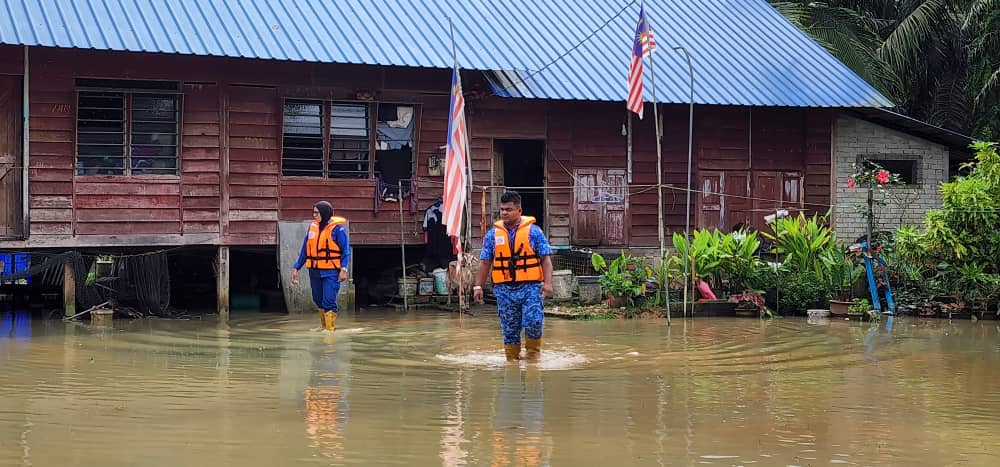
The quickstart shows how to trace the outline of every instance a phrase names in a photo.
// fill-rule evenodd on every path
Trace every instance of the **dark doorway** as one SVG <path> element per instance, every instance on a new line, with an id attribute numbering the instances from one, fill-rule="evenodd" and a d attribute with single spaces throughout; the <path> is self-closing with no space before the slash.
<path id="1" fill-rule="evenodd" d="M 502 160 L 502 183 L 498 183 L 521 194 L 524 215 L 535 217 L 539 226 L 545 227 L 545 190 L 541 187 L 545 186 L 545 145 L 543 140 L 497 140 L 495 146 L 496 158 Z M 499 200 L 499 192 L 495 197 Z"/>
<path id="2" fill-rule="evenodd" d="M 170 306 L 187 314 L 208 314 L 217 312 L 217 283 L 214 270 L 215 257 L 218 247 L 196 247 L 184 248 L 168 255 L 170 287 Z"/>
<path id="3" fill-rule="evenodd" d="M 230 309 L 232 313 L 247 312 L 262 313 L 287 313 L 278 270 L 275 266 L 277 262 L 277 253 L 274 247 L 230 247 Z"/>

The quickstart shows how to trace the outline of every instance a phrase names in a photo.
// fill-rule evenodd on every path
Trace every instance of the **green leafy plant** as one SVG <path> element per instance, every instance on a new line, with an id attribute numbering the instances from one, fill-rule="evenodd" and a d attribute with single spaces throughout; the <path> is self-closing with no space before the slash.
<path id="1" fill-rule="evenodd" d="M 783 257 L 782 264 L 789 272 L 811 272 L 817 280 L 824 280 L 827 275 L 826 266 L 821 258 L 829 251 L 836 248 L 836 234 L 825 224 L 825 220 L 816 215 L 809 217 L 800 214 L 795 217 L 784 218 L 775 220 L 771 225 L 773 233 L 764 233 L 765 237 L 773 241 L 776 246 L 774 251 Z"/>
<path id="2" fill-rule="evenodd" d="M 762 273 L 762 269 L 767 268 L 755 254 L 761 245 L 756 232 L 737 232 L 721 235 L 718 245 L 721 275 L 729 284 L 729 290 L 733 293 L 741 293 L 750 289 L 752 280 L 755 275 Z"/>
<path id="3" fill-rule="evenodd" d="M 596 253 L 592 254 L 591 261 L 594 268 L 601 276 L 598 280 L 605 293 L 617 298 L 624 299 L 628 306 L 634 306 L 636 298 L 644 295 L 646 282 L 653 272 L 646 264 L 646 258 L 639 256 L 634 256 L 623 252 L 608 264 L 602 255 Z"/>
<path id="4" fill-rule="evenodd" d="M 683 234 L 675 233 L 672 237 L 672 242 L 677 253 L 677 256 L 670 257 L 674 268 L 683 271 L 686 266 L 693 276 L 699 279 L 709 281 L 719 270 L 722 261 L 719 246 L 721 242 L 722 233 L 717 230 L 698 229 L 692 232 L 692 238 L 689 242 Z"/>
<path id="5" fill-rule="evenodd" d="M 972 145 L 976 152 L 975 161 L 962 166 L 962 171 L 966 174 L 941 185 L 942 204 L 940 209 L 931 210 L 925 216 L 923 228 L 900 228 L 895 235 L 895 253 L 899 260 L 913 266 L 904 273 L 911 286 L 928 299 L 959 302 L 969 307 L 985 307 L 999 299 L 1000 263 L 997 259 L 1000 255 L 1000 157 L 995 143 L 977 142 Z"/>
<path id="6" fill-rule="evenodd" d="M 853 288 L 864 272 L 864 268 L 860 265 L 855 263 L 851 257 L 839 251 L 833 250 L 828 250 L 822 254 L 820 258 L 825 265 L 829 280 L 828 281 L 831 293 L 830 298 L 834 300 L 843 301 L 850 301 L 853 297 Z"/>
<path id="7" fill-rule="evenodd" d="M 783 275 L 779 298 L 782 313 L 793 311 L 801 312 L 813 308 L 825 308 L 830 292 L 830 288 L 825 281 L 817 280 L 813 274 L 808 272 L 790 272 Z"/>
<path id="8" fill-rule="evenodd" d="M 856 298 L 852 300 L 852 304 L 848 308 L 848 313 L 854 315 L 867 314 L 872 308 L 871 304 L 869 300 L 865 298 Z"/>
<path id="9" fill-rule="evenodd" d="M 873 308 L 869 300 L 865 298 L 855 298 L 852 303 L 848 308 L 848 314 L 855 316 L 866 316 L 873 321 L 878 320 L 879 316 Z"/>
<path id="10" fill-rule="evenodd" d="M 655 280 L 657 287 L 651 303 L 647 302 L 648 306 L 657 307 L 664 306 L 669 299 L 671 283 L 682 277 L 682 272 L 678 269 L 679 261 L 672 261 L 670 256 L 665 255 L 658 263 L 650 267 L 651 274 L 651 278 Z"/>

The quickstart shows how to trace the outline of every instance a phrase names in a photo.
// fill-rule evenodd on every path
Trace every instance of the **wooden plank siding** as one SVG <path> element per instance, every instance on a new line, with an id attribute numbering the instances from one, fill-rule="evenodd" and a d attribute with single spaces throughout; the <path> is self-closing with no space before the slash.
<path id="1" fill-rule="evenodd" d="M 331 179 L 281 176 L 282 104 L 285 97 L 358 102 L 360 92 L 373 93 L 375 101 L 415 105 L 418 212 L 403 212 L 405 242 L 421 245 L 423 211 L 441 195 L 443 177 L 428 175 L 427 164 L 445 142 L 448 114 L 450 70 L 279 62 L 225 58 L 32 48 L 30 111 L 30 239 L 21 246 L 154 245 L 200 243 L 224 245 L 275 245 L 278 221 L 307 220 L 315 200 L 330 199 L 338 214 L 349 218 L 354 245 L 398 245 L 400 240 L 398 204 L 385 203 L 374 213 L 375 180 Z M 493 154 L 497 139 L 544 140 L 546 156 L 546 228 L 553 245 L 571 245 L 575 230 L 574 170 L 600 169 L 617 175 L 626 169 L 626 137 L 621 134 L 627 115 L 620 102 L 553 101 L 491 97 L 480 73 L 464 72 L 474 191 L 471 209 L 474 249 L 481 243 L 482 192 L 493 181 Z M 172 80 L 182 85 L 178 176 L 75 176 L 76 94 L 74 78 L 83 76 L 117 79 Z M 703 106 L 696 108 L 693 184 L 697 190 L 699 171 L 737 170 L 800 174 L 805 203 L 830 203 L 831 110 Z M 634 118 L 632 179 L 623 218 L 626 246 L 653 247 L 657 246 L 656 146 L 652 106 L 647 106 L 645 120 Z M 663 117 L 663 202 L 667 235 L 683 230 L 687 179 L 688 106 L 671 104 L 659 106 Z M 23 48 L 0 46 L 0 72 L 18 73 Z M 698 196 L 692 195 L 692 223 L 697 219 Z M 487 202 L 487 226 L 495 215 Z"/>
<path id="2" fill-rule="evenodd" d="M 218 234 L 221 230 L 221 177 L 220 173 L 221 141 L 219 101 L 220 97 L 219 87 L 215 84 L 188 83 L 183 86 L 184 92 L 180 158 L 182 234 Z"/>
<path id="3" fill-rule="evenodd" d="M 32 61 L 29 77 L 30 94 L 29 107 L 29 238 L 33 239 L 50 235 L 63 237 L 73 235 L 75 231 L 75 197 L 74 186 L 75 148 L 75 89 L 73 78 L 59 69 L 52 61 Z"/>
<path id="4" fill-rule="evenodd" d="M 275 87 L 231 85 L 227 88 L 228 98 L 228 109 L 229 173 L 224 185 L 229 194 L 228 205 L 228 229 L 225 233 L 227 244 L 245 244 L 258 245 L 276 244 L 279 198 L 281 111 L 278 91 Z"/>

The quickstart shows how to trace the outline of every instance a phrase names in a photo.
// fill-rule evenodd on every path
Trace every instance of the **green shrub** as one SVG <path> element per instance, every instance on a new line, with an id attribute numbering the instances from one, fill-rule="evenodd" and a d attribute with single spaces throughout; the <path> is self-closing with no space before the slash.
<path id="1" fill-rule="evenodd" d="M 831 291 L 830 286 L 816 278 L 812 272 L 807 271 L 783 274 L 779 290 L 779 296 L 780 312 L 786 314 L 792 312 L 801 312 L 813 308 L 826 308 Z"/>
<path id="2" fill-rule="evenodd" d="M 610 295 L 626 299 L 630 306 L 634 305 L 636 298 L 642 296 L 645 292 L 645 282 L 652 274 L 652 270 L 645 264 L 646 258 L 641 256 L 633 256 L 622 251 L 620 255 L 608 264 L 601 255 L 594 253 L 591 258 L 594 269 L 601 274 L 599 281 L 603 290 Z"/>

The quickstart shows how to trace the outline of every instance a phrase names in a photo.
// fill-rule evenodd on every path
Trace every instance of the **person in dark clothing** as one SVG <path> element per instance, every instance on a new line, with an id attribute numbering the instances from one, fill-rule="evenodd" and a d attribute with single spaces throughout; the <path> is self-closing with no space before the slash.
<path id="1" fill-rule="evenodd" d="M 425 211 L 425 215 L 423 223 L 423 228 L 425 232 L 425 240 L 426 248 L 423 263 L 425 270 L 430 271 L 437 268 L 447 268 L 449 263 L 455 259 L 455 254 L 453 253 L 451 240 L 447 234 L 446 227 L 443 223 L 443 215 L 441 209 L 442 201 L 440 197 L 438 200 Z"/>
<path id="2" fill-rule="evenodd" d="M 303 243 L 298 260 L 293 266 L 292 283 L 298 284 L 298 270 L 305 266 L 309 269 L 309 274 L 313 300 L 318 308 L 323 328 L 333 332 L 338 311 L 337 300 L 341 282 L 347 280 L 347 270 L 351 255 L 345 218 L 333 216 L 334 211 L 332 205 L 327 200 L 315 203 L 313 210 L 313 219 Z"/>

